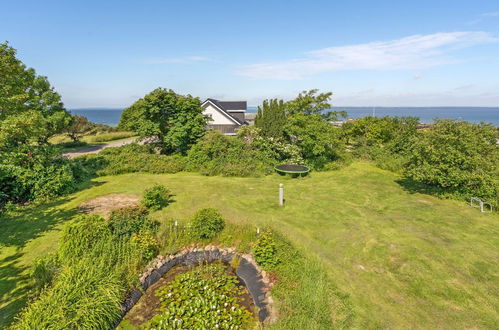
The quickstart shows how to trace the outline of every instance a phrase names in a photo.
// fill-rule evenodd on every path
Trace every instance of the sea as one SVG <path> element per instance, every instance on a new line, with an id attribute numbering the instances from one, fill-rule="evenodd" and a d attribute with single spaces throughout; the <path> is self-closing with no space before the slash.
<path id="1" fill-rule="evenodd" d="M 358 118 L 375 115 L 380 117 L 387 116 L 408 116 L 419 117 L 421 123 L 430 123 L 437 119 L 445 118 L 462 120 L 475 123 L 484 122 L 490 123 L 499 127 L 499 107 L 335 107 L 329 111 L 347 111 L 347 118 Z M 91 122 L 99 123 L 117 127 L 123 108 L 81 108 L 79 109 L 70 109 L 71 113 L 87 117 Z M 248 107 L 248 113 L 257 113 L 257 107 Z"/>

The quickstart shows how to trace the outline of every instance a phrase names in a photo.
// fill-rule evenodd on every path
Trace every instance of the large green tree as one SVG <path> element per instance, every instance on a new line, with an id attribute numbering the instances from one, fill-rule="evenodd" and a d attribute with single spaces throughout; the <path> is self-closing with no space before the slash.
<path id="1" fill-rule="evenodd" d="M 292 115 L 297 113 L 301 113 L 306 115 L 317 114 L 321 115 L 325 119 L 331 121 L 338 120 L 339 115 L 340 116 L 346 117 L 346 112 L 342 111 L 334 111 L 324 112 L 324 111 L 332 108 L 331 102 L 332 92 L 320 93 L 318 95 L 318 89 L 312 89 L 312 90 L 300 92 L 298 96 L 294 99 L 286 102 L 286 110 L 288 114 Z"/>
<path id="2" fill-rule="evenodd" d="M 498 133 L 496 128 L 488 124 L 473 124 L 468 122 L 451 120 L 438 120 L 428 131 L 421 133 L 411 150 L 411 157 L 406 169 L 406 175 L 416 181 L 441 188 L 452 193 L 458 193 L 470 196 L 489 198 L 498 202 L 499 186 L 499 173 L 498 169 L 499 161 Z"/>
<path id="3" fill-rule="evenodd" d="M 271 144 L 287 146 L 283 148 L 269 148 L 275 153 L 279 155 L 279 161 L 297 162 L 298 158 L 317 169 L 324 167 L 327 163 L 338 158 L 340 148 L 338 129 L 330 125 L 329 121 L 338 119 L 338 115 L 347 115 L 342 112 L 324 112 L 331 108 L 330 100 L 333 93 L 318 93 L 317 89 L 301 92 L 295 99 L 285 102 L 277 99 L 265 100 L 259 108 L 255 121 L 255 125 L 259 130 L 259 135 L 264 138 L 270 138 L 267 144 L 260 137 L 252 141 L 267 150 Z M 284 155 L 294 155 L 288 159 L 281 159 Z M 299 150 L 299 154 L 294 153 L 297 147 Z M 283 153 L 286 149 L 292 151 Z"/>
<path id="4" fill-rule="evenodd" d="M 123 112 L 119 126 L 126 129 L 130 129 L 136 132 L 143 137 L 157 137 L 162 153 L 185 153 L 205 132 L 207 119 L 203 114 L 200 99 L 189 95 L 181 95 L 177 94 L 171 89 L 158 88 L 137 101 Z"/>
<path id="5" fill-rule="evenodd" d="M 79 141 L 82 136 L 93 129 L 95 125 L 86 118 L 87 117 L 76 115 L 71 115 L 71 122 L 69 126 L 65 130 L 66 135 L 72 139 L 75 142 Z"/>
<path id="6" fill-rule="evenodd" d="M 71 120 L 69 113 L 65 110 L 60 96 L 51 86 L 46 77 L 37 75 L 34 69 L 26 67 L 16 56 L 16 50 L 5 43 L 0 43 L 0 148 L 8 148 L 34 142 L 42 144 L 46 144 L 48 140 L 52 135 L 62 132 L 64 128 L 68 126 Z"/>

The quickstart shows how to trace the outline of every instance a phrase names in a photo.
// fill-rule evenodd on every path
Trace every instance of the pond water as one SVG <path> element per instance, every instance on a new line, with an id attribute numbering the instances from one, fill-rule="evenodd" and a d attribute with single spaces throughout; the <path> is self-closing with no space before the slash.
<path id="1" fill-rule="evenodd" d="M 188 266 L 183 266 L 179 265 L 174 267 L 155 283 L 149 287 L 139 300 L 125 316 L 117 329 L 135 329 L 143 326 L 155 316 L 161 313 L 160 307 L 161 303 L 160 299 L 156 294 L 157 291 L 171 282 L 175 280 L 177 276 L 193 270 L 196 267 Z M 256 324 L 256 308 L 251 295 L 245 286 L 243 281 L 238 278 L 238 283 L 236 284 L 242 293 L 236 295 L 237 303 L 251 313 Z M 228 275 L 237 277 L 235 270 L 230 265 L 223 263 Z M 200 268 L 204 266 L 196 266 Z M 218 262 L 217 262 L 217 264 L 223 264 Z"/>

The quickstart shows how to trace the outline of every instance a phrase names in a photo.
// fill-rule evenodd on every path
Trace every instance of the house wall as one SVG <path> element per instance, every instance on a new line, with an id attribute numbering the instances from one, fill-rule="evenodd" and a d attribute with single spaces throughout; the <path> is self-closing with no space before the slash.
<path id="1" fill-rule="evenodd" d="M 218 131 L 223 134 L 228 135 L 235 135 L 236 133 L 236 129 L 238 129 L 242 126 L 238 125 L 209 125 L 211 124 L 207 125 L 207 129 L 209 129 Z"/>
<path id="2" fill-rule="evenodd" d="M 228 118 L 214 107 L 210 104 L 208 104 L 205 108 L 204 112 L 202 112 L 206 115 L 210 116 L 213 120 L 209 121 L 209 125 L 232 125 L 236 124 L 232 120 Z"/>

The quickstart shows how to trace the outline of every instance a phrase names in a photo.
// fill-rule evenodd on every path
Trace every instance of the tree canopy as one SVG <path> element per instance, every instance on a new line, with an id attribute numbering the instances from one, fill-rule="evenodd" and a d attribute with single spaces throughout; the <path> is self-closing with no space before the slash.
<path id="1" fill-rule="evenodd" d="M 325 120 L 332 121 L 338 120 L 339 116 L 345 117 L 347 112 L 341 111 L 332 111 L 324 112 L 324 111 L 332 108 L 330 101 L 333 93 L 331 92 L 321 93 L 317 94 L 319 89 L 312 89 L 308 91 L 304 91 L 300 92 L 296 98 L 292 100 L 286 102 L 286 110 L 288 114 L 292 115 L 297 113 L 301 113 L 306 115 L 317 114 L 321 115 Z"/>
<path id="2" fill-rule="evenodd" d="M 45 144 L 52 135 L 62 132 L 70 123 L 70 116 L 64 107 L 60 96 L 51 86 L 46 77 L 37 75 L 34 69 L 26 67 L 16 56 L 16 50 L 5 43 L 0 43 L 0 147 L 7 148 L 33 142 Z"/>
<path id="3" fill-rule="evenodd" d="M 69 126 L 65 129 L 67 136 L 71 138 L 73 142 L 79 141 L 80 138 L 86 133 L 90 131 L 94 128 L 95 125 L 89 121 L 86 117 L 77 115 L 71 115 L 71 122 Z"/>
<path id="4" fill-rule="evenodd" d="M 203 114 L 203 110 L 199 99 L 190 95 L 182 95 L 176 94 L 172 89 L 157 88 L 145 96 L 123 111 L 119 126 L 125 129 L 133 130 L 143 137 L 157 136 L 162 153 L 186 153 L 193 144 L 204 134 L 207 120 Z"/>

